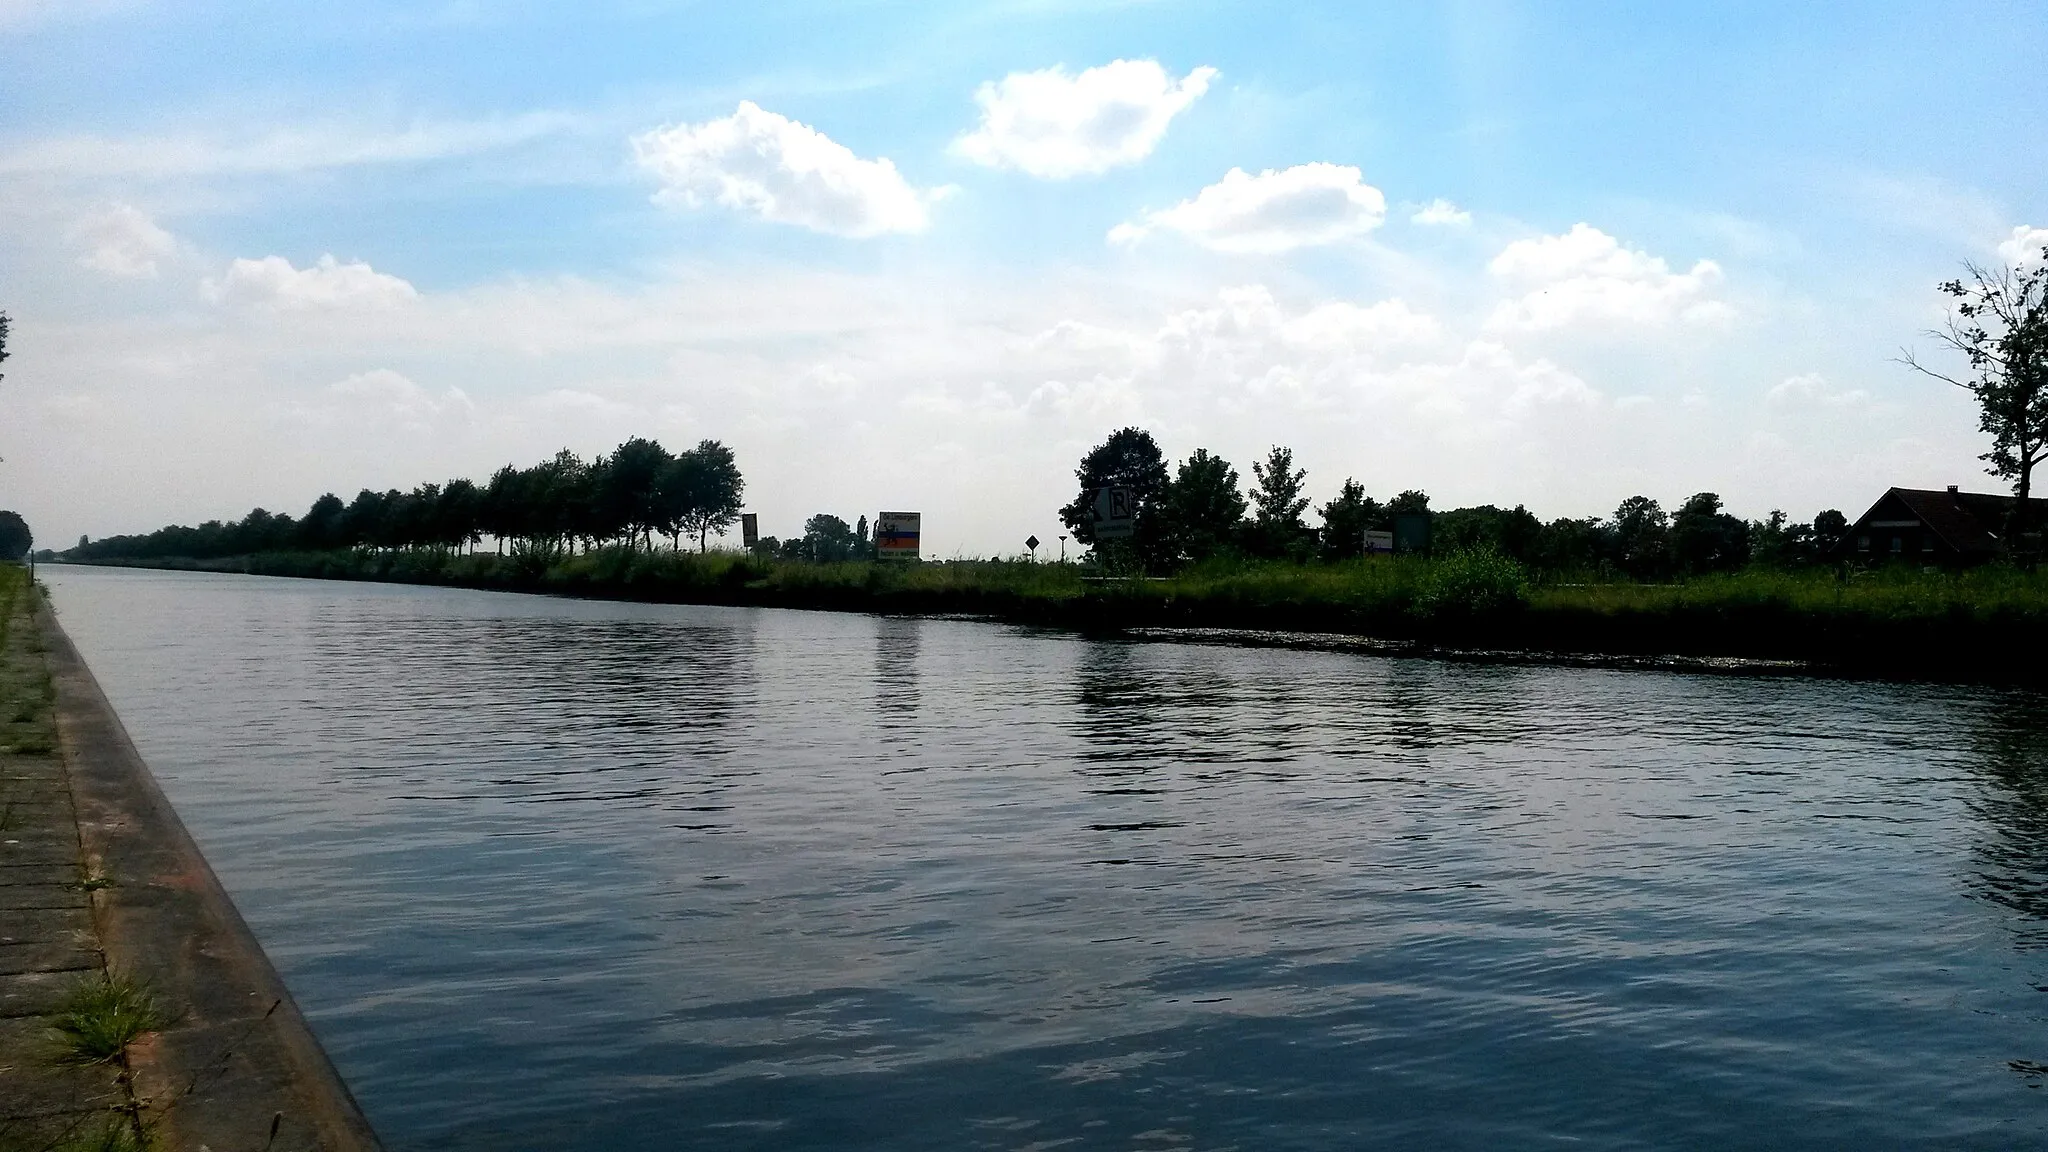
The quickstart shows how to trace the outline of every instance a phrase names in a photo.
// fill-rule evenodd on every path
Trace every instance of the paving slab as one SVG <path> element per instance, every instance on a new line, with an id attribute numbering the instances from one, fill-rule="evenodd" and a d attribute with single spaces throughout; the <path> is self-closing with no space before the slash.
<path id="1" fill-rule="evenodd" d="M 0 945 L 0 976 L 34 972 L 71 972 L 100 969 L 104 959 L 95 940 L 73 938 Z"/>
<path id="2" fill-rule="evenodd" d="M 0 1068 L 0 1116 L 13 1119 L 125 1107 L 129 1098 L 122 1078 L 124 1071 L 118 1063 L 72 1064 L 61 1062 L 65 1049 L 59 1037 L 51 1029 L 48 1017 L 0 1019 Z"/>
<path id="3" fill-rule="evenodd" d="M 20 885 L 41 886 L 54 884 L 77 885 L 81 883 L 81 871 L 77 860 L 58 863 L 45 862 L 22 864 L 10 864 L 0 863 L 0 887 Z"/>
<path id="4" fill-rule="evenodd" d="M 35 971 L 0 975 L 0 1018 L 54 1015 L 83 979 L 95 973 L 94 969 L 64 971 Z"/>
<path id="5" fill-rule="evenodd" d="M 11 911 L 0 923 L 0 946 L 57 941 L 91 941 L 96 938 L 90 908 L 73 906 L 69 908 L 27 908 Z"/>
<path id="6" fill-rule="evenodd" d="M 97 1147 L 90 1140 L 106 1131 L 108 1124 L 119 1124 L 133 1129 L 133 1117 L 125 1108 L 105 1108 L 85 1111 L 61 1112 L 29 1117 L 0 1118 L 0 1148 L 12 1152 L 44 1152 L 69 1147 Z"/>
<path id="7" fill-rule="evenodd" d="M 0 929 L 12 922 L 17 911 L 45 909 L 89 909 L 89 894 L 75 881 L 67 883 L 19 884 L 0 886 Z"/>

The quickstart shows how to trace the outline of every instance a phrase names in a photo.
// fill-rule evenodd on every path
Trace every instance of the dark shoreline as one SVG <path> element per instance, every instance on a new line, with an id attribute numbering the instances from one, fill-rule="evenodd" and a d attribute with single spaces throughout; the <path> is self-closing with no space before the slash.
<path id="1" fill-rule="evenodd" d="M 2048 620 L 2011 612 L 1883 617 L 1851 611 L 1809 612 L 1768 600 L 1623 610 L 1544 602 L 1477 617 L 1426 617 L 1380 605 L 1277 601 L 1240 596 L 1181 596 L 1160 582 L 1107 581 L 1061 596 L 986 584 L 918 588 L 880 579 L 792 582 L 747 579 L 744 565 L 727 566 L 717 579 L 667 577 L 601 561 L 523 572 L 503 558 L 484 554 L 419 562 L 403 554 L 285 554 L 202 560 L 177 559 L 98 561 L 91 565 L 453 587 L 619 601 L 800 609 L 883 615 L 974 618 L 1107 637 L 1353 651 L 1469 662 L 2030 686 L 2048 685 L 2048 667 L 2025 662 L 2022 654 L 2048 643 Z"/>

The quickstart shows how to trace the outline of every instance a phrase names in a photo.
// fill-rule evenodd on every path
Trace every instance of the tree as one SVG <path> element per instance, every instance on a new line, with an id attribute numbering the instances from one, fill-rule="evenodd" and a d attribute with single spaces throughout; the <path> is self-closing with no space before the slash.
<path id="1" fill-rule="evenodd" d="M 665 527 L 669 519 L 659 511 L 657 489 L 664 472 L 675 458 L 656 441 L 635 437 L 620 444 L 598 467 L 593 478 L 594 534 L 608 538 L 625 535 L 629 549 L 635 540 L 651 536 L 657 527 Z"/>
<path id="2" fill-rule="evenodd" d="M 15 563 L 23 562 L 33 546 L 33 536 L 24 519 L 16 511 L 0 511 L 0 560 Z"/>
<path id="3" fill-rule="evenodd" d="M 1274 446 L 1264 462 L 1255 461 L 1253 467 L 1256 483 L 1251 498 L 1254 514 L 1252 536 L 1253 550 L 1261 555 L 1278 558 L 1306 550 L 1311 534 L 1301 517 L 1310 502 L 1301 493 L 1306 470 L 1294 469 L 1292 449 Z"/>
<path id="4" fill-rule="evenodd" d="M 1617 508 L 1612 525 L 1614 556 L 1617 566 L 1631 576 L 1640 579 L 1661 575 L 1667 570 L 1669 558 L 1669 521 L 1659 502 L 1639 494 L 1626 499 Z"/>
<path id="5" fill-rule="evenodd" d="M 325 550 L 345 546 L 348 542 L 342 536 L 346 507 L 336 495 L 328 493 L 316 499 L 298 525 L 297 542 L 299 547 L 311 550 Z"/>
<path id="6" fill-rule="evenodd" d="M 1405 490 L 1391 500 L 1387 508 L 1389 519 L 1393 516 L 1407 514 L 1427 514 L 1429 510 L 1429 496 L 1420 490 Z"/>
<path id="7" fill-rule="evenodd" d="M 1326 560 L 1337 560 L 1362 555 L 1365 531 L 1379 527 L 1385 513 L 1376 500 L 1366 495 L 1363 485 L 1348 477 L 1343 483 L 1337 498 L 1325 504 L 1320 511 L 1323 522 L 1319 543 L 1321 556 Z"/>
<path id="8" fill-rule="evenodd" d="M 1197 449 L 1179 468 L 1161 501 L 1161 515 L 1164 522 L 1164 539 L 1170 550 L 1167 558 L 1199 562 L 1222 553 L 1241 533 L 1247 502 L 1239 489 L 1239 473 L 1224 459 L 1210 454 L 1206 449 Z"/>
<path id="9" fill-rule="evenodd" d="M 495 538 L 498 550 L 502 555 L 505 540 L 523 538 L 527 535 L 526 474 L 516 467 L 508 464 L 495 471 L 482 492 L 479 504 L 478 525 L 482 532 Z"/>
<path id="10" fill-rule="evenodd" d="M 1822 558 L 1833 553 L 1847 535 L 1850 525 L 1848 518 L 1838 510 L 1830 509 L 1817 514 L 1813 522 L 1812 533 L 1815 545 Z"/>
<path id="11" fill-rule="evenodd" d="M 459 549 L 472 545 L 480 538 L 484 493 L 475 483 L 465 478 L 451 479 L 440 491 L 440 498 L 433 512 L 434 543 Z"/>
<path id="12" fill-rule="evenodd" d="M 1443 552 L 1474 551 L 1495 551 L 1526 564 L 1534 564 L 1541 549 L 1542 523 L 1522 505 L 1505 511 L 1490 504 L 1441 512 L 1433 518 L 1432 547 Z"/>
<path id="13" fill-rule="evenodd" d="M 1732 571 L 1747 563 L 1750 551 L 1749 528 L 1747 523 L 1722 511 L 1721 499 L 1716 493 L 1704 492 L 1695 495 L 1683 503 L 1672 520 L 1670 536 L 1671 554 L 1680 568 L 1689 573 Z"/>
<path id="14" fill-rule="evenodd" d="M 1168 474 L 1162 453 L 1150 433 L 1132 426 L 1117 430 L 1083 457 L 1075 474 L 1080 486 L 1076 499 L 1060 509 L 1058 515 L 1080 545 L 1094 545 L 1093 514 L 1098 490 L 1105 487 L 1129 488 L 1134 493 L 1139 533 L 1146 534 L 1148 514 L 1168 483 Z"/>
<path id="15" fill-rule="evenodd" d="M 818 562 L 838 562 L 853 558 L 858 541 L 854 531 L 844 520 L 834 515 L 820 513 L 809 518 L 805 523 L 803 539 L 790 542 L 797 546 L 802 557 Z"/>
<path id="16" fill-rule="evenodd" d="M 1923 366 L 1909 349 L 1901 361 L 1918 372 L 1969 391 L 1979 406 L 1979 430 L 1992 436 L 1992 450 L 1982 455 L 1991 474 L 2013 481 L 2016 495 L 2024 502 L 2030 495 L 2033 468 L 2048 456 L 2048 246 L 2043 247 L 2041 261 L 2033 265 L 1988 267 L 1966 262 L 1967 283 L 1962 277 L 1939 284 L 1939 290 L 1956 302 L 1944 328 L 1926 334 L 1966 358 L 1970 374 L 1962 380 Z"/>
<path id="17" fill-rule="evenodd" d="M 674 523 L 683 531 L 698 536 L 701 553 L 708 550 L 708 535 L 713 532 L 722 533 L 738 521 L 742 509 L 745 484 L 731 449 L 717 441 L 708 439 L 678 456 L 672 482 L 679 487 L 682 497 Z"/>

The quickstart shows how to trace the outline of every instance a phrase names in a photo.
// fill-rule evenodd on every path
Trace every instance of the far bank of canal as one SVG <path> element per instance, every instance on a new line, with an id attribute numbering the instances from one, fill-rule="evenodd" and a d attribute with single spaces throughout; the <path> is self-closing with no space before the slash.
<path id="1" fill-rule="evenodd" d="M 373 1151 L 379 1144 L 278 976 L 144 764 L 75 647 L 19 568 L 0 572 L 0 687 L 6 698 L 5 750 L 0 752 L 0 1148 L 21 1152 L 150 1148 L 175 1152 L 235 1148 L 343 1152 Z"/>

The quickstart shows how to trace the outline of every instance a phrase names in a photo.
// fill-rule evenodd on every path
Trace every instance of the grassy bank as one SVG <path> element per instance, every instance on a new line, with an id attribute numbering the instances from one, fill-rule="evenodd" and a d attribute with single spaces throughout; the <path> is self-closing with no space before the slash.
<path id="1" fill-rule="evenodd" d="M 1870 674 L 1975 679 L 2041 679 L 2013 655 L 2048 638 L 2048 574 L 1994 567 L 1954 573 L 1899 569 L 1860 572 L 1755 570 L 1657 586 L 1610 580 L 1537 581 L 1509 561 L 1478 553 L 1439 558 L 1378 558 L 1338 564 L 1214 563 L 1162 579 L 1105 579 L 1077 565 L 984 562 L 817 564 L 734 555 L 607 550 L 555 560 L 426 550 L 271 553 L 213 561 L 154 560 L 144 566 L 319 578 L 394 581 L 625 599 L 915 614 L 969 614 L 1093 631 L 1135 627 L 1198 627 L 1346 633 L 1428 646 L 1628 655 L 1718 656 L 1805 660 Z"/>

